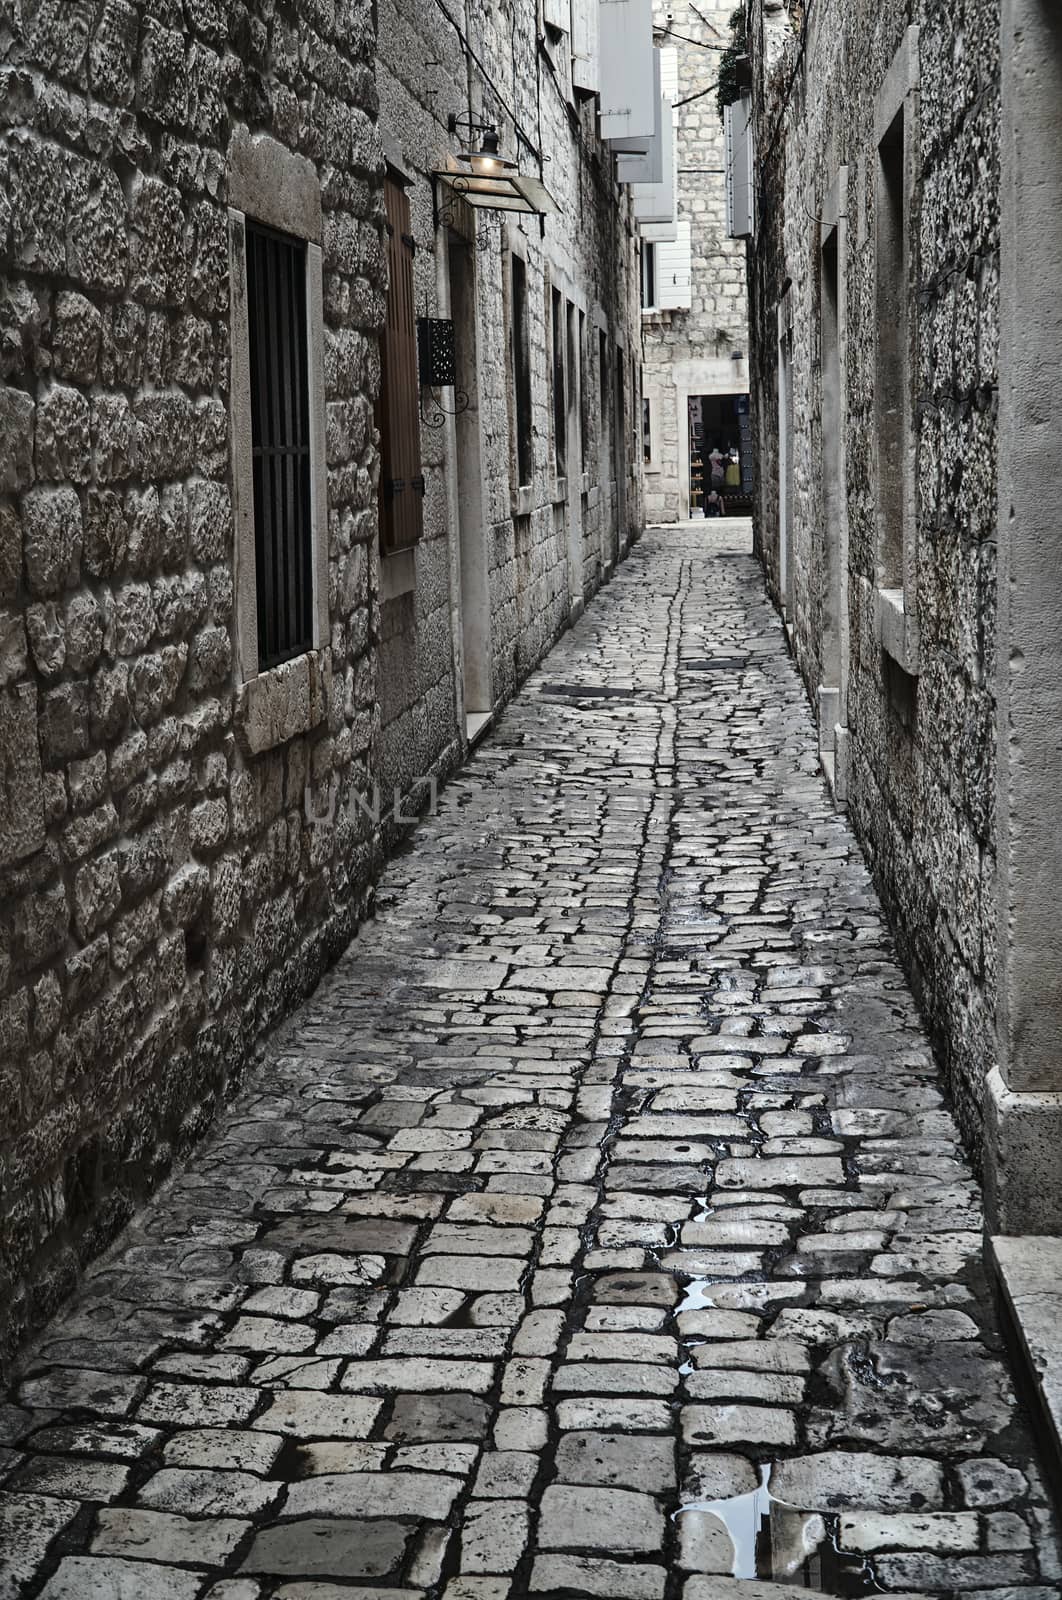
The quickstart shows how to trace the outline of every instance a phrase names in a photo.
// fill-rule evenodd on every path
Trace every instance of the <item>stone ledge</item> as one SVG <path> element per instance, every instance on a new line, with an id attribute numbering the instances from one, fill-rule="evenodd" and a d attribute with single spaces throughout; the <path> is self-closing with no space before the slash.
<path id="1" fill-rule="evenodd" d="M 1018 1369 L 1043 1423 L 1043 1436 L 1052 1456 L 1051 1464 L 1056 1474 L 1062 1473 L 1062 1237 L 1025 1235 L 994 1237 L 988 1241 L 989 1263 L 996 1273 L 1001 1300 L 1018 1361 Z"/>
<path id="2" fill-rule="evenodd" d="M 380 564 L 380 599 L 382 604 L 414 591 L 416 576 L 414 550 L 408 549 L 382 557 Z"/>
<path id="3" fill-rule="evenodd" d="M 237 738 L 245 755 L 256 756 L 310 731 L 324 720 L 327 712 L 329 679 L 331 675 L 330 651 L 310 651 L 276 667 L 268 669 L 240 686 L 237 692 L 235 718 Z"/>
<path id="4" fill-rule="evenodd" d="M 919 675 L 919 645 L 917 621 L 906 609 L 903 589 L 876 588 L 874 596 L 876 636 L 883 650 L 912 678 Z"/>

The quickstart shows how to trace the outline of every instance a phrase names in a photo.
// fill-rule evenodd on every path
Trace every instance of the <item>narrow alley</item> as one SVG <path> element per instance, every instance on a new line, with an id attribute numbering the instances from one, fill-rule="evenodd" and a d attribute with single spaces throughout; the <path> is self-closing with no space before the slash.
<path id="1" fill-rule="evenodd" d="M 982 1263 L 980 1202 L 854 837 L 827 798 L 808 706 L 741 522 L 651 531 L 531 679 L 380 881 L 375 918 L 269 1047 L 238 1105 L 89 1274 L 79 1296 L 30 1348 L 0 1421 L 0 1598 L 27 1600 L 505 1600 L 526 1595 L 641 1600 L 778 1600 L 804 1593 L 1052 1600 L 1062 1574 L 1029 1429 L 1014 1396 Z"/>

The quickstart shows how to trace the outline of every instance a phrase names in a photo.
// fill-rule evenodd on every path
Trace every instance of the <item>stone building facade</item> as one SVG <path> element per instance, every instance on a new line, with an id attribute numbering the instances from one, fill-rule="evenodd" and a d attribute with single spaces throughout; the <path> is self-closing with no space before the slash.
<path id="1" fill-rule="evenodd" d="M 640 479 L 629 426 L 605 438 L 596 419 L 598 327 L 616 412 L 632 415 L 639 381 L 636 259 L 624 195 L 594 134 L 592 109 L 542 83 L 532 10 L 395 4 L 368 1 L 0 0 L 0 1109 L 0 1356 L 43 1319 L 140 1201 L 201 1134 L 275 1023 L 311 988 L 371 908 L 374 873 L 402 823 L 387 814 L 396 784 L 414 809 L 467 751 L 466 708 L 491 716 L 625 551 L 638 523 Z M 480 99 L 470 40 L 524 126 L 534 125 L 560 212 L 504 235 L 496 221 L 451 216 L 469 276 L 459 291 L 479 342 L 469 359 L 477 384 L 462 436 L 423 393 L 424 537 L 398 556 L 379 556 L 379 333 L 389 307 L 384 152 L 411 183 L 417 310 L 445 317 L 454 277 L 425 174 L 446 160 L 448 112 Z M 543 335 L 547 269 L 585 321 L 587 362 L 570 426 L 585 468 L 558 487 Z M 525 251 L 533 283 L 534 481 L 510 487 L 511 368 L 503 273 L 510 248 Z M 582 208 L 595 228 L 575 252 L 571 232 Z M 480 501 L 468 473 L 474 448 L 483 463 Z M 468 692 L 468 651 L 477 651 L 477 688 Z M 477 527 L 479 566 L 463 559 Z"/>
<path id="2" fill-rule="evenodd" d="M 715 88 L 721 54 L 729 38 L 733 4 L 697 6 L 686 0 L 653 0 L 657 41 L 671 68 L 665 77 L 674 96 L 676 239 L 647 243 L 643 296 L 644 371 L 646 415 L 643 436 L 647 520 L 670 523 L 700 512 L 703 494 L 701 467 L 714 443 L 752 441 L 735 402 L 749 395 L 749 345 L 744 242 L 727 236 L 724 137 Z M 754 460 L 746 460 L 745 485 L 754 480 Z M 694 430 L 700 418 L 701 438 L 691 437 L 691 400 Z"/>
<path id="3" fill-rule="evenodd" d="M 528 0 L 441 6 L 434 0 L 380 0 L 380 123 L 388 169 L 407 195 L 416 247 L 414 271 L 417 314 L 453 319 L 459 382 L 468 406 L 453 417 L 454 391 L 426 394 L 421 456 L 426 483 L 423 537 L 414 555 L 384 561 L 380 674 L 387 775 L 404 786 L 486 724 L 622 555 L 642 522 L 641 475 L 634 442 L 642 383 L 637 256 L 627 190 L 616 188 L 612 155 L 597 137 L 597 98 L 572 84 L 572 3 L 537 6 Z M 557 208 L 546 217 L 473 210 L 433 180 L 457 146 L 478 140 L 468 126 L 495 128 L 503 152 L 544 183 Z M 512 367 L 514 271 L 520 275 L 526 338 L 529 447 L 523 460 L 516 445 L 519 374 Z"/>
<path id="4" fill-rule="evenodd" d="M 776 0 L 750 0 L 759 220 L 749 255 L 754 402 L 762 467 L 757 510 L 758 547 L 809 692 L 818 708 L 823 766 L 861 836 L 972 1145 L 983 1158 L 995 1228 L 1007 1233 L 1062 1234 L 1062 939 L 1056 903 L 1062 856 L 1055 818 L 1061 770 L 1057 533 L 1062 487 L 1059 459 L 1062 323 L 1057 287 L 1062 260 L 1062 23 L 1047 0 L 990 0 L 785 7 Z"/>

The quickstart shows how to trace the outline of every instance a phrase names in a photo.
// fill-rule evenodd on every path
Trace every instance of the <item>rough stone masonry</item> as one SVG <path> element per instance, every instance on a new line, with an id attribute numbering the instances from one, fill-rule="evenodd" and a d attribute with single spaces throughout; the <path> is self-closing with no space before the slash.
<path id="1" fill-rule="evenodd" d="M 209 1120 L 224 1084 L 236 1080 L 258 1037 L 302 993 L 349 936 L 364 898 L 374 839 L 353 823 L 303 832 L 304 791 L 320 796 L 370 758 L 378 712 L 371 654 L 367 543 L 375 534 L 372 409 L 382 283 L 372 7 L 364 0 L 291 8 L 255 3 L 3 0 L 0 13 L 0 703 L 0 1357 L 71 1288 L 80 1261 L 96 1253 Z M 265 133 L 282 150 L 329 156 L 321 202 L 325 321 L 330 632 L 315 655 L 317 676 L 278 679 L 277 726 L 298 723 L 306 736 L 264 751 L 253 708 L 234 693 L 233 516 L 230 489 L 228 152 L 240 129 Z"/>
<path id="2" fill-rule="evenodd" d="M 794 1600 L 805 1593 L 1052 1600 L 1062 1579 L 1051 1514 L 981 1273 L 979 1199 L 855 840 L 818 775 L 815 728 L 743 533 L 650 535 L 550 658 L 382 881 L 378 918 L 280 1036 L 264 1068 L 197 1158 L 138 1218 L 25 1361 L 0 1419 L 0 1600 L 263 1600 L 514 1600 L 527 1594 L 617 1600 Z"/>

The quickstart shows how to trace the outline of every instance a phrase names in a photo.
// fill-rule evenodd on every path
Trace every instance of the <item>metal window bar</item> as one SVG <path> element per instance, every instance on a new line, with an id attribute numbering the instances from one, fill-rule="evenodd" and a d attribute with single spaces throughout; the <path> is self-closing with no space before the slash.
<path id="1" fill-rule="evenodd" d="M 246 225 L 254 496 L 259 668 L 272 667 L 310 649 L 313 641 L 312 608 L 311 442 L 309 405 L 305 243 L 250 222 Z"/>

